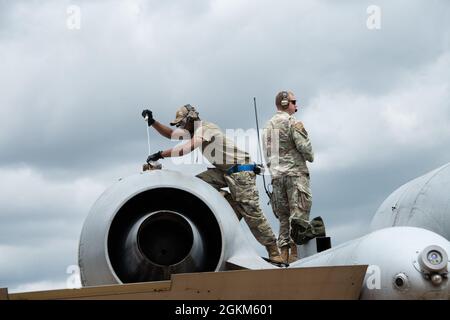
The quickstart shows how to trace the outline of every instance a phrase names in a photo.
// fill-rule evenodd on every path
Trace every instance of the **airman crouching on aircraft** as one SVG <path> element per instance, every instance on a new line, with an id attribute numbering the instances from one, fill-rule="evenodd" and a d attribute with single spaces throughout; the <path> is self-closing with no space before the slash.
<path id="1" fill-rule="evenodd" d="M 264 145 L 267 164 L 272 177 L 273 192 L 271 198 L 271 202 L 274 213 L 278 218 L 280 222 L 278 245 L 281 250 L 281 255 L 286 264 L 298 260 L 297 248 L 296 244 L 303 244 L 314 237 L 324 233 L 323 223 L 320 217 L 315 219 L 313 223 L 308 222 L 312 203 L 312 196 L 310 186 L 310 176 L 306 161 L 314 162 L 314 155 L 308 134 L 301 121 L 296 120 L 293 114 L 297 111 L 296 98 L 292 92 L 282 91 L 276 95 L 275 103 L 278 111 L 269 121 L 264 130 Z"/>
<path id="2" fill-rule="evenodd" d="M 143 116 L 148 119 L 148 125 L 153 127 L 163 136 L 167 138 L 185 136 L 188 131 L 190 140 L 173 148 L 164 151 L 160 151 L 148 157 L 147 162 L 154 161 L 164 158 L 181 156 L 187 154 L 200 147 L 202 154 L 214 166 L 196 176 L 208 183 L 223 194 L 236 213 L 239 219 L 243 217 L 255 238 L 267 249 L 270 261 L 277 263 L 283 263 L 277 245 L 276 238 L 259 205 L 259 196 L 256 184 L 255 166 L 252 162 L 248 153 L 237 148 L 223 133 L 217 125 L 200 119 L 197 110 L 188 104 L 177 109 L 175 120 L 169 124 L 178 128 L 174 130 L 160 123 L 154 119 L 151 110 L 143 110 Z M 229 186 L 230 193 L 220 190 Z"/>

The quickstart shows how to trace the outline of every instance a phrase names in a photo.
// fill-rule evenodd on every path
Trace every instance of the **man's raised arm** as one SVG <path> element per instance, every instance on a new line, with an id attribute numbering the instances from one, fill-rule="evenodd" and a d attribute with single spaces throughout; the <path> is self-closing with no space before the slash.
<path id="1" fill-rule="evenodd" d="M 155 120 L 153 117 L 152 111 L 151 111 L 147 109 L 143 110 L 142 115 L 146 120 L 148 124 L 148 126 L 152 126 L 159 134 L 169 139 L 173 138 L 174 131 L 178 131 L 179 130 L 174 130 L 171 128 Z"/>

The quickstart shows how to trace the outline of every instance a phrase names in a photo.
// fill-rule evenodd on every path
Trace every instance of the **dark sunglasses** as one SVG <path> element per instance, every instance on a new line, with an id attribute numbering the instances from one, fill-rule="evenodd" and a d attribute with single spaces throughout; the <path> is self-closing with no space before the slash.
<path id="1" fill-rule="evenodd" d="M 294 105 L 296 105 L 296 100 L 290 100 L 290 102 Z"/>

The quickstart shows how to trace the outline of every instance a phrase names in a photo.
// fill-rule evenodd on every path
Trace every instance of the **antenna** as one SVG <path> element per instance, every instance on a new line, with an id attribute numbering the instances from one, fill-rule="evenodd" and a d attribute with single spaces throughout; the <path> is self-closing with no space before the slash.
<path id="1" fill-rule="evenodd" d="M 256 102 L 256 97 L 253 98 L 254 104 L 254 108 L 256 124 L 257 132 L 258 145 L 259 161 L 263 167 L 264 169 L 264 165 L 263 163 L 261 145 L 259 131 L 259 125 L 257 109 Z M 271 200 L 271 195 L 267 188 L 266 183 L 264 171 L 263 170 L 262 178 L 263 176 L 263 181 L 264 189 L 266 193 L 269 198 L 269 203 Z"/>

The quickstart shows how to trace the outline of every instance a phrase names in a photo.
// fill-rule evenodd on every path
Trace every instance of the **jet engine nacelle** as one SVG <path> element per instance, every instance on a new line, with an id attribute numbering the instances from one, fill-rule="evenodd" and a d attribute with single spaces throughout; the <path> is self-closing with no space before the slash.
<path id="1" fill-rule="evenodd" d="M 248 243 L 247 239 L 232 208 L 219 192 L 200 179 L 173 171 L 163 170 L 154 170 L 122 179 L 103 193 L 93 206 L 84 224 L 80 239 L 79 250 L 79 262 L 82 284 L 88 286 L 140 282 L 170 279 L 170 274 L 179 273 L 227 270 L 229 262 L 250 269 L 266 269 L 274 267 L 262 259 Z"/>
<path id="2" fill-rule="evenodd" d="M 400 187 L 387 197 L 378 209 L 371 223 L 371 230 L 375 230 L 393 226 L 410 226 L 423 228 L 434 232 L 450 240 L 450 163 L 445 165 L 417 178 L 412 180 Z"/>

